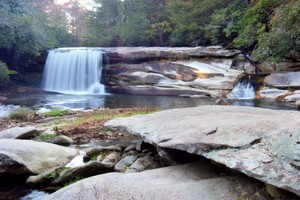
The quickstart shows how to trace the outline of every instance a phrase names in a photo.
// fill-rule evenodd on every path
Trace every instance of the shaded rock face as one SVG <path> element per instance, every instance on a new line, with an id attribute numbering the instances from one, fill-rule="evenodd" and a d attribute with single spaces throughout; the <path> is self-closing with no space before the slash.
<path id="1" fill-rule="evenodd" d="M 196 199 L 203 200 L 237 199 L 242 196 L 232 189 L 237 187 L 236 182 L 243 187 L 247 185 L 245 180 L 234 177 L 226 177 L 218 178 L 218 174 L 212 170 L 210 166 L 206 163 L 200 162 L 190 164 L 163 168 L 136 173 L 127 173 L 123 174 L 119 173 L 111 173 L 92 177 L 81 181 L 64 188 L 52 194 L 45 198 L 47 200 L 51 200 L 62 199 L 66 200 L 77 199 L 103 200 L 112 199 L 154 199 L 159 200 L 172 199 L 177 199 L 192 200 Z M 250 187 L 249 193 L 253 192 Z"/>
<path id="2" fill-rule="evenodd" d="M 243 56 L 239 55 L 240 51 L 236 50 L 227 50 L 221 47 L 207 47 L 185 48 L 142 47 L 131 48 L 105 48 L 107 60 L 110 62 L 103 69 L 103 78 L 102 82 L 107 86 L 109 92 L 121 93 L 138 94 L 167 95 L 195 95 L 218 96 L 223 96 L 231 90 L 239 75 L 246 70 L 250 73 L 254 72 L 254 68 Z"/>
<path id="3" fill-rule="evenodd" d="M 53 144 L 23 140 L 7 139 L 0 139 L 0 157 L 6 159 L 0 159 L 0 175 L 6 176 L 10 174 L 10 175 L 27 174 L 28 172 L 32 174 L 38 174 L 51 168 L 58 166 L 62 166 L 66 164 L 76 155 L 77 151 L 73 149 L 58 146 Z"/>
<path id="4" fill-rule="evenodd" d="M 242 172 L 249 176 L 294 193 L 300 196 L 300 172 L 297 164 L 300 159 L 300 133 L 299 129 L 300 125 L 300 113 L 296 111 L 277 111 L 259 108 L 224 106 L 200 106 L 202 107 L 169 110 L 147 115 L 140 115 L 127 118 L 121 118 L 109 121 L 105 125 L 111 128 L 117 128 L 130 133 L 142 136 L 155 144 L 161 148 L 166 148 L 177 149 L 204 156 L 214 161 L 225 165 L 231 168 Z M 285 119 L 283 124 L 282 122 L 283 117 Z"/>
<path id="5" fill-rule="evenodd" d="M 9 177 L 10 176 L 14 176 L 27 175 L 32 173 L 25 167 L 25 166 L 21 164 L 9 157 L 3 154 L 0 154 L 0 177 L 3 176 Z M 1 184 L 3 182 L 1 181 L 0 181 Z"/>

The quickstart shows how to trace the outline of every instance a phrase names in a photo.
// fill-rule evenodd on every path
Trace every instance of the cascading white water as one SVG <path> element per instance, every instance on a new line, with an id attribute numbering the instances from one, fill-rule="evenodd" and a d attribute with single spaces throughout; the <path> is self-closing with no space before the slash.
<path id="1" fill-rule="evenodd" d="M 48 55 L 45 67 L 43 78 L 43 86 L 44 90 L 49 91 L 62 93 L 81 94 L 100 94 L 104 93 L 104 86 L 100 83 L 103 55 L 101 49 L 97 48 L 58 48 L 50 51 Z"/>
<path id="2" fill-rule="evenodd" d="M 246 79 L 244 79 L 238 83 L 236 87 L 229 93 L 227 94 L 227 98 L 230 99 L 235 99 L 246 100 L 255 99 L 255 90 L 252 82 L 250 77 Z"/>

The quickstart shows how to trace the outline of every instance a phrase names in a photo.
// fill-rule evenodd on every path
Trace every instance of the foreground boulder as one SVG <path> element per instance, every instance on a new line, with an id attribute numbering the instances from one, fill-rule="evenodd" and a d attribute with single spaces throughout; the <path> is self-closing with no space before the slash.
<path id="1" fill-rule="evenodd" d="M 63 147 L 56 145 L 47 143 L 31 141 L 27 140 L 5 139 L 0 139 L 0 176 L 8 176 L 19 175 L 23 173 L 38 174 L 43 172 L 51 168 L 59 166 L 63 166 L 69 162 L 76 155 L 77 151 L 74 149 Z"/>
<path id="2" fill-rule="evenodd" d="M 127 132 L 145 137 L 148 140 L 162 148 L 166 148 L 177 149 L 204 156 L 233 169 L 243 172 L 249 176 L 283 189 L 290 191 L 300 196 L 300 172 L 299 168 L 300 154 L 300 113 L 297 111 L 278 111 L 259 108 L 247 107 L 221 106 L 202 106 L 200 107 L 169 110 L 146 115 L 140 115 L 127 118 L 122 118 L 111 120 L 105 124 L 107 127 L 120 129 Z"/>
<path id="3" fill-rule="evenodd" d="M 1 131 L 0 132 L 0 139 L 29 139 L 35 136 L 38 132 L 36 128 L 34 127 L 16 127 L 8 129 Z"/>
<path id="4" fill-rule="evenodd" d="M 217 173 L 212 170 L 211 166 L 203 162 L 199 162 L 190 164 L 163 168 L 136 173 L 127 173 L 123 174 L 119 173 L 111 173 L 92 177 L 81 181 L 64 188 L 52 194 L 45 198 L 47 200 L 51 200 L 62 199 L 66 200 L 77 199 L 102 200 L 119 199 L 153 199 L 157 200 L 174 199 L 193 199 L 206 200 L 235 199 L 242 196 L 242 192 L 240 191 L 233 190 L 238 183 L 242 189 L 243 188 L 249 186 L 245 179 L 234 177 L 224 177 L 220 178 Z M 251 196 L 251 192 L 255 191 L 248 187 L 249 196 Z"/>

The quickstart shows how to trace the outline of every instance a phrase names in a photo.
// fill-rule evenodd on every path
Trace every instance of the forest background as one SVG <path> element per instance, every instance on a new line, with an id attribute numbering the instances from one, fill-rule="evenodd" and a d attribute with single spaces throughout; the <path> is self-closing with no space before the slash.
<path id="1" fill-rule="evenodd" d="M 40 79 L 48 50 L 57 47 L 77 47 L 81 46 L 98 47 L 133 46 L 198 46 L 221 45 L 227 48 L 237 48 L 251 55 L 256 62 L 269 64 L 280 61 L 286 58 L 299 59 L 300 43 L 300 0 L 93 0 L 42 0 L 0 0 L 0 88 L 5 86 L 11 81 L 26 84 L 36 83 Z"/>

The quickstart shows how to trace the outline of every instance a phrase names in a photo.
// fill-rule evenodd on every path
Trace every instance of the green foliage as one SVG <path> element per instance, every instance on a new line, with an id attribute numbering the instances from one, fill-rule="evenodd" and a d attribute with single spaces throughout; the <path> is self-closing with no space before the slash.
<path id="1" fill-rule="evenodd" d="M 170 23 L 166 21 L 161 21 L 163 22 L 157 23 L 152 24 L 150 30 L 149 29 L 148 33 L 151 39 L 152 38 L 156 38 L 158 37 L 160 42 L 160 46 L 163 46 L 164 42 L 163 41 L 163 36 L 168 33 L 172 32 L 171 24 Z"/>
<path id="2" fill-rule="evenodd" d="M 120 7 L 122 3 L 120 0 L 94 0 L 98 5 L 96 11 L 90 11 L 88 18 L 87 25 L 88 34 L 84 37 L 86 37 L 85 43 L 90 46 L 115 46 L 119 43 L 118 35 L 118 31 L 119 23 L 121 19 L 120 11 Z"/>
<path id="3" fill-rule="evenodd" d="M 26 1 L 12 0 L 0 1 L 0 59 L 6 63 L 9 69 L 17 71 L 19 75 L 15 79 L 27 83 L 32 77 L 24 77 L 23 74 L 30 72 L 41 73 L 43 64 L 42 59 L 48 49 L 59 46 L 77 46 L 81 44 L 83 39 L 86 46 L 101 46 L 105 47 L 120 46 L 203 46 L 214 44 L 238 48 L 245 51 L 253 51 L 253 56 L 256 61 L 263 62 L 277 62 L 290 56 L 292 52 L 300 52 L 300 0 L 248 0 L 244 1 L 238 0 L 171 0 L 95 0 L 95 8 L 87 13 L 80 5 L 80 0 L 74 0 L 64 5 L 55 4 L 51 1 L 30 0 Z M 7 81 L 7 74 L 1 72 L 0 85 L 2 80 Z"/>
<path id="4" fill-rule="evenodd" d="M 0 60 L 0 87 L 2 87 L 6 85 L 10 82 L 10 76 L 14 74 L 16 74 L 16 72 L 12 70 L 10 70 L 8 69 L 6 64 Z"/>
<path id="5" fill-rule="evenodd" d="M 118 0 L 95 0 L 98 5 L 96 11 L 91 11 L 88 20 L 88 33 L 86 37 L 85 43 L 90 46 L 130 46 L 153 45 L 159 45 L 166 41 L 168 36 L 167 34 L 169 31 L 165 8 L 166 0 L 128 0 L 124 1 Z M 163 30 L 158 27 L 159 25 L 163 25 Z M 157 23 L 157 27 L 151 26 Z"/>
<path id="6" fill-rule="evenodd" d="M 55 117 L 69 115 L 72 113 L 68 110 L 51 110 L 53 111 L 46 112 L 45 115 L 47 117 Z"/>
<path id="7" fill-rule="evenodd" d="M 48 174 L 46 178 L 52 180 L 58 177 L 60 174 L 61 173 L 70 169 L 72 168 L 66 167 L 61 167 L 57 169 Z"/>
<path id="8" fill-rule="evenodd" d="M 12 0 L 4 0 L 0 2 L 0 11 L 1 15 L 0 22 L 0 59 L 6 62 L 9 69 L 12 69 L 18 72 L 39 72 L 43 69 L 39 66 L 43 66 L 43 60 L 41 63 L 39 58 L 44 56 L 45 52 L 50 48 L 60 45 L 65 45 L 70 44 L 67 38 L 61 36 L 69 34 L 66 25 L 63 29 L 51 21 L 49 10 L 45 11 L 49 6 L 50 1 L 26 0 L 28 1 Z"/>
<path id="9" fill-rule="evenodd" d="M 10 113 L 9 118 L 15 120 L 22 122 L 28 121 L 32 121 L 34 119 L 35 113 L 32 109 L 26 108 L 19 108 L 14 110 Z"/>
<path id="10" fill-rule="evenodd" d="M 36 84 L 36 86 L 38 82 L 39 84 L 42 78 L 42 74 L 41 73 L 33 72 L 32 73 L 28 72 L 26 73 L 22 72 L 17 74 L 16 75 L 12 77 L 14 78 L 12 80 L 19 83 L 28 85 L 32 85 Z"/>
<path id="11" fill-rule="evenodd" d="M 284 58 L 289 56 L 290 54 L 291 47 L 293 47 L 293 42 L 291 39 L 290 35 L 286 32 L 271 32 L 269 33 L 263 33 L 258 36 L 258 43 L 257 47 L 253 52 L 253 56 L 257 61 L 264 62 L 279 62 Z"/>
<path id="12" fill-rule="evenodd" d="M 274 10 L 279 4 L 283 0 L 260 0 L 260 1 L 248 9 L 243 17 L 238 23 L 239 28 L 238 36 L 234 41 L 237 46 L 237 47 L 246 48 L 252 48 L 258 43 L 258 39 L 260 36 L 262 34 L 269 31 L 270 27 L 270 20 L 274 12 Z"/>
<path id="13" fill-rule="evenodd" d="M 55 134 L 42 134 L 39 139 L 42 141 L 47 141 L 53 139 L 58 135 Z"/>
<path id="14" fill-rule="evenodd" d="M 85 178 L 81 176 L 77 176 L 71 179 L 72 180 L 67 181 L 63 184 L 64 186 L 65 187 L 70 185 L 83 179 Z"/>
<path id="15" fill-rule="evenodd" d="M 206 28 L 206 33 L 207 37 L 209 37 L 213 45 L 214 44 L 220 45 L 220 44 L 224 45 L 230 44 L 233 40 L 233 39 L 237 37 L 239 30 L 238 22 L 239 22 L 245 13 L 247 9 L 248 6 L 245 1 L 235 0 L 234 0 L 225 8 L 220 9 L 215 11 L 214 12 L 211 16 L 211 18 L 209 24 Z"/>
<path id="16" fill-rule="evenodd" d="M 170 16 L 170 19 L 173 25 L 173 31 L 170 37 L 170 41 L 171 45 L 188 45 L 193 46 L 202 45 L 206 45 L 210 44 L 209 38 L 206 36 L 205 31 L 209 23 L 212 13 L 216 10 L 227 7 L 231 1 L 227 0 L 222 1 L 216 0 L 204 0 L 199 2 L 198 0 L 184 1 L 186 0 L 173 0 L 168 5 L 168 12 Z"/>

